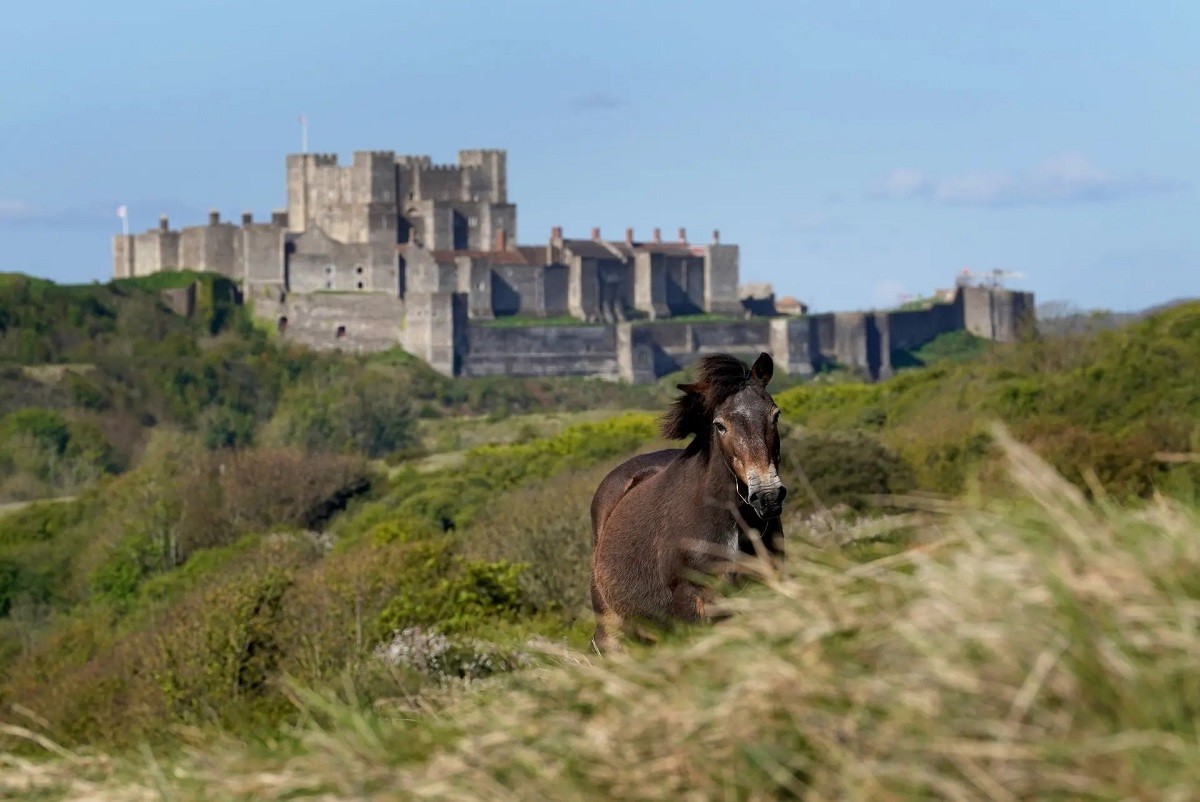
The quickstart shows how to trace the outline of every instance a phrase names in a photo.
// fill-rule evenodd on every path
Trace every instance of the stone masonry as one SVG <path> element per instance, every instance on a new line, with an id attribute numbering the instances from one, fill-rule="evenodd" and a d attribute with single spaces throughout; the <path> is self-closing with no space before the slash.
<path id="1" fill-rule="evenodd" d="M 219 273 L 237 281 L 256 315 L 270 321 L 282 336 L 322 350 L 375 351 L 401 346 L 447 375 L 578 375 L 644 382 L 689 363 L 700 354 L 721 350 L 754 354 L 769 350 L 789 373 L 806 373 L 830 362 L 859 367 L 878 377 L 891 374 L 891 352 L 915 347 L 944 332 L 963 329 L 994 340 L 1012 340 L 1033 313 L 1033 296 L 994 288 L 959 286 L 952 300 L 918 311 L 779 315 L 769 285 L 739 285 L 739 249 L 714 231 L 706 243 L 691 242 L 683 228 L 668 240 L 657 227 L 646 240 L 627 229 L 619 239 L 606 239 L 596 227 L 587 238 L 571 239 L 555 226 L 542 245 L 517 244 L 517 208 L 508 197 L 505 150 L 463 150 L 454 165 L 434 164 L 428 156 L 397 155 L 391 151 L 360 151 L 343 167 L 335 154 L 290 154 L 286 159 L 286 206 L 261 222 L 244 212 L 238 225 L 211 211 L 206 225 L 172 229 L 166 216 L 150 231 L 113 238 L 113 275 L 119 279 L 182 269 Z M 497 327 L 489 321 L 519 315 L 526 325 Z M 541 325 L 538 319 L 575 318 L 575 325 Z"/>

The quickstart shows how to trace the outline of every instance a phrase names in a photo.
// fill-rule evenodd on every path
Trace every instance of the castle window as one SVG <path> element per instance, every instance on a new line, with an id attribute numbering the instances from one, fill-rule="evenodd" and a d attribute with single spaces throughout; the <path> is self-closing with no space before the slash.
<path id="1" fill-rule="evenodd" d="M 288 324 L 288 318 L 285 316 L 280 316 L 277 322 L 277 328 L 278 332 L 282 333 L 286 331 Z"/>
<path id="2" fill-rule="evenodd" d="M 335 338 L 340 339 L 344 338 L 346 334 L 346 327 L 343 325 L 339 325 L 336 330 L 335 334 Z"/>
<path id="3" fill-rule="evenodd" d="M 362 281 L 358 281 L 357 283 L 356 281 L 356 289 L 361 290 L 365 287 Z"/>
<path id="4" fill-rule="evenodd" d="M 362 275 L 364 271 L 364 268 L 360 265 L 359 265 L 355 267 L 355 271 L 357 275 Z"/>

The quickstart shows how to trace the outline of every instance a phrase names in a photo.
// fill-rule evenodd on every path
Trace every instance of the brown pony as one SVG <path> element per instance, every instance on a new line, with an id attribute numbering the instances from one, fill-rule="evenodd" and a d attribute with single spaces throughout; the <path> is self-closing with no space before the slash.
<path id="1" fill-rule="evenodd" d="M 763 352 L 751 367 L 729 354 L 708 355 L 697 362 L 694 382 L 678 386 L 683 392 L 661 419 L 661 433 L 670 440 L 695 436 L 685 449 L 672 449 L 636 456 L 611 471 L 600 484 L 591 503 L 593 546 L 591 597 L 597 623 L 593 644 L 601 653 L 619 648 L 619 634 L 636 631 L 638 622 L 699 621 L 711 619 L 704 606 L 710 597 L 701 577 L 725 574 L 740 550 L 755 553 L 753 533 L 760 533 L 769 554 L 782 556 L 782 532 L 779 522 L 786 490 L 779 479 L 778 408 L 765 389 L 773 374 L 773 360 Z"/>

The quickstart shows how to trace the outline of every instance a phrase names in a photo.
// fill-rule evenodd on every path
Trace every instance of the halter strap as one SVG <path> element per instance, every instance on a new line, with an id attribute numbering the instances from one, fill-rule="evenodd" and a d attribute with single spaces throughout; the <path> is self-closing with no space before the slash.
<path id="1" fill-rule="evenodd" d="M 752 505 L 751 504 L 748 498 L 741 495 L 739 486 L 740 480 L 727 461 L 722 459 L 723 463 L 724 463 L 734 479 L 735 493 L 739 499 L 749 506 Z"/>

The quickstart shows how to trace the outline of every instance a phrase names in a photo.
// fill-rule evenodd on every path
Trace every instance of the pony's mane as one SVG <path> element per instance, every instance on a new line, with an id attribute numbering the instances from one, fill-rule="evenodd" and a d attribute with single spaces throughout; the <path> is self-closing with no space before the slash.
<path id="1" fill-rule="evenodd" d="M 723 353 L 704 356 L 695 363 L 695 378 L 691 384 L 678 386 L 684 392 L 671 405 L 660 420 L 660 432 L 665 439 L 683 439 L 693 434 L 707 436 L 716 408 L 730 396 L 740 391 L 751 379 L 751 367 L 735 357 Z"/>

